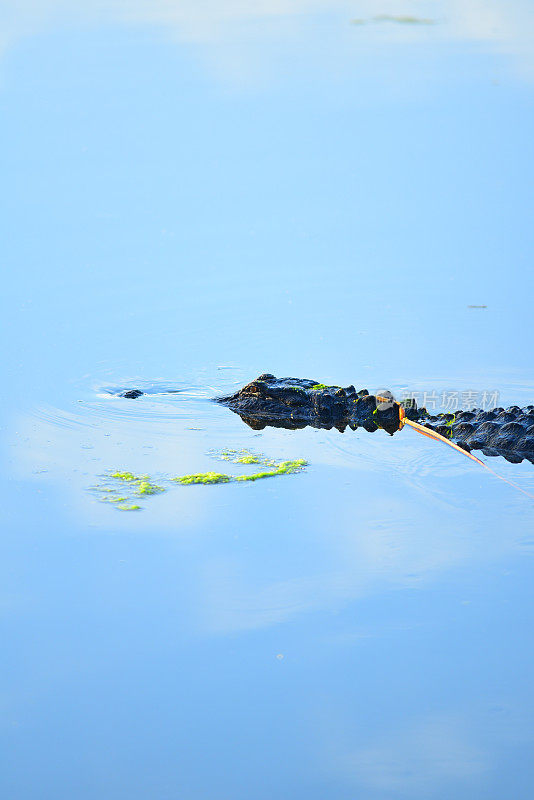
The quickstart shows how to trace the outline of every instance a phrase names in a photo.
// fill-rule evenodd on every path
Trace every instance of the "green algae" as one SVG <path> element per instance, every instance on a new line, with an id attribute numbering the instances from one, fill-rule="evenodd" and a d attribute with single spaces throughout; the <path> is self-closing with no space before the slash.
<path id="1" fill-rule="evenodd" d="M 319 383 L 314 385 L 309 389 L 312 391 L 318 391 L 335 389 L 339 389 L 343 388 L 337 385 L 326 385 L 322 383 Z"/>
<path id="2" fill-rule="evenodd" d="M 247 450 L 233 450 L 227 449 L 219 452 L 211 452 L 212 457 L 238 464 L 245 465 L 253 464 L 271 467 L 270 469 L 243 475 L 231 475 L 212 472 L 200 473 L 174 477 L 172 480 L 183 485 L 200 484 L 212 484 L 236 482 L 252 482 L 262 479 L 297 473 L 304 469 L 308 462 L 303 459 L 278 461 Z"/>
<path id="3" fill-rule="evenodd" d="M 296 460 L 279 462 L 277 469 L 245 475 L 235 477 L 234 480 L 239 481 L 254 481 L 265 478 L 274 477 L 282 475 L 292 474 L 301 471 L 309 463 L 303 459 L 298 459 Z"/>
<path id="4" fill-rule="evenodd" d="M 119 471 L 110 473 L 109 477 L 131 485 L 134 489 L 134 493 L 139 496 L 158 494 L 164 492 L 165 490 L 162 486 L 158 486 L 150 481 L 150 476 L 146 475 L 136 475 L 130 472 L 122 472 Z"/>
<path id="5" fill-rule="evenodd" d="M 305 459 L 295 459 L 293 460 L 287 460 L 280 463 L 278 470 L 281 474 L 290 474 L 301 471 L 305 467 L 309 464 Z"/>
<path id="6" fill-rule="evenodd" d="M 226 449 L 219 451 L 210 451 L 211 457 L 241 466 L 255 465 L 264 469 L 250 474 L 234 475 L 212 471 L 190 474 L 168 478 L 172 483 L 183 485 L 211 485 L 235 482 L 254 482 L 262 479 L 298 473 L 306 467 L 308 462 L 303 459 L 277 460 L 247 449 Z M 127 471 L 110 471 L 101 476 L 102 481 L 89 488 L 98 495 L 100 502 L 109 503 L 119 511 L 133 511 L 142 510 L 142 506 L 136 502 L 137 498 L 153 496 L 165 492 L 166 488 L 153 482 L 149 475 L 140 475 Z"/>
<path id="7" fill-rule="evenodd" d="M 255 458 L 260 458 L 260 456 L 254 455 L 251 451 L 244 449 L 239 450 L 226 448 L 220 451 L 213 450 L 209 452 L 210 456 L 217 459 L 227 461 L 234 463 L 239 463 L 240 459 Z M 252 463 L 260 463 L 258 462 L 249 462 Z"/>
<path id="8" fill-rule="evenodd" d="M 225 449 L 221 451 L 211 451 L 210 455 L 215 458 L 237 464 L 248 465 L 254 464 L 266 466 L 275 466 L 277 462 L 272 459 L 266 457 L 262 454 L 255 453 L 246 449 L 237 450 L 233 449 Z"/>
<path id="9" fill-rule="evenodd" d="M 109 477 L 117 479 L 122 481 L 129 482 L 139 481 L 144 480 L 148 478 L 146 475 L 142 476 L 137 476 L 130 472 L 126 472 L 116 471 L 117 472 L 110 473 Z"/>
<path id="10" fill-rule="evenodd" d="M 272 471 L 267 471 L 238 476 L 233 477 L 232 480 L 241 482 L 246 481 L 255 481 L 261 479 L 270 477 L 274 477 L 282 473 L 277 470 L 270 470 Z"/>
<path id="11" fill-rule="evenodd" d="M 119 496 L 115 497 L 107 496 L 102 498 L 100 502 L 108 503 L 113 505 L 116 509 L 122 511 L 126 511 L 141 510 L 141 506 L 137 504 L 131 502 L 130 498 L 123 496 Z"/>
<path id="12" fill-rule="evenodd" d="M 138 504 L 137 499 L 166 492 L 165 488 L 153 482 L 148 474 L 137 475 L 129 471 L 114 470 L 100 476 L 103 480 L 90 488 L 99 496 L 100 501 L 110 503 L 119 510 L 124 511 L 141 510 L 142 507 Z"/>
<path id="13" fill-rule="evenodd" d="M 152 495 L 161 493 L 166 490 L 162 487 L 154 484 L 147 480 L 142 480 L 138 485 L 136 492 L 136 494 L 141 495 Z"/>
<path id="14" fill-rule="evenodd" d="M 175 477 L 170 480 L 177 482 L 183 485 L 198 484 L 212 484 L 227 483 L 233 480 L 231 476 L 224 474 L 213 472 L 208 472 L 204 473 L 199 473 Z"/>

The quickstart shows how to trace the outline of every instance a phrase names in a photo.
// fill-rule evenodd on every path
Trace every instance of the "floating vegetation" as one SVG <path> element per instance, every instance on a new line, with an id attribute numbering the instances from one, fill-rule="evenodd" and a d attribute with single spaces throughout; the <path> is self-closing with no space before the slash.
<path id="1" fill-rule="evenodd" d="M 153 484 L 147 480 L 143 480 L 138 484 L 137 493 L 139 495 L 152 495 L 164 492 L 165 491 L 163 487 Z"/>
<path id="2" fill-rule="evenodd" d="M 368 24 L 389 22 L 404 25 L 432 25 L 437 24 L 437 20 L 429 18 L 419 17 L 408 15 L 397 15 L 381 14 L 370 18 L 357 18 L 351 20 L 351 24 L 360 26 Z"/>
<path id="3" fill-rule="evenodd" d="M 165 488 L 152 482 L 149 475 L 138 475 L 125 471 L 110 471 L 101 476 L 102 482 L 90 488 L 99 497 L 100 501 L 113 504 L 119 511 L 136 511 L 142 509 L 135 499 L 165 492 Z"/>
<path id="4" fill-rule="evenodd" d="M 207 472 L 205 473 L 199 473 L 181 476 L 172 478 L 173 481 L 184 485 L 195 484 L 212 484 L 227 483 L 232 480 L 231 476 L 224 474 L 213 472 Z"/>
<path id="5" fill-rule="evenodd" d="M 272 470 L 235 477 L 235 481 L 254 481 L 259 479 L 291 474 L 302 471 L 308 462 L 303 459 L 282 461 Z"/>
<path id="6" fill-rule="evenodd" d="M 247 449 L 236 450 L 234 449 L 224 449 L 221 451 L 210 451 L 210 455 L 215 458 L 233 463 L 246 465 L 255 464 L 266 466 L 275 466 L 278 462 L 261 454 L 255 453 Z"/>
<path id="7" fill-rule="evenodd" d="M 261 463 L 260 459 L 256 456 L 252 455 L 248 456 L 244 456 L 237 459 L 235 463 L 245 464 L 249 465 L 250 464 L 257 464 Z"/>
<path id="8" fill-rule="evenodd" d="M 212 472 L 200 473 L 175 477 L 172 480 L 183 485 L 200 484 L 209 484 L 252 481 L 296 473 L 304 469 L 308 462 L 302 459 L 279 461 L 266 457 L 261 454 L 256 454 L 248 450 L 238 450 L 226 449 L 221 451 L 213 451 L 209 454 L 218 459 L 241 465 L 258 465 L 270 467 L 271 469 L 249 474 L 239 475 L 231 475 Z"/>
<path id="9" fill-rule="evenodd" d="M 152 483 L 148 475 L 143 475 L 139 476 L 129 472 L 115 472 L 110 473 L 109 477 L 120 481 L 131 486 L 134 493 L 139 496 L 158 494 L 165 491 L 164 487 Z"/>
<path id="10" fill-rule="evenodd" d="M 168 479 L 172 484 L 188 485 L 197 484 L 210 485 L 234 482 L 252 482 L 262 479 L 292 474 L 302 471 L 308 463 L 303 459 L 285 460 L 273 459 L 246 449 L 237 450 L 228 448 L 220 451 L 211 451 L 208 455 L 219 460 L 242 466 L 256 465 L 265 469 L 250 474 L 233 475 L 211 471 L 178 476 Z M 101 482 L 91 487 L 90 490 L 95 493 L 100 501 L 111 504 L 120 511 L 136 511 L 142 508 L 135 500 L 163 493 L 167 490 L 164 486 L 154 483 L 149 475 L 137 475 L 128 471 L 109 471 L 101 476 Z"/>

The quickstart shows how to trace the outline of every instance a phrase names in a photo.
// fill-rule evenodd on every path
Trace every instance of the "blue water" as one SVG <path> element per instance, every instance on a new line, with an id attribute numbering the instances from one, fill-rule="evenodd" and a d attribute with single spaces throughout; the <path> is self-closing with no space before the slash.
<path id="1" fill-rule="evenodd" d="M 534 403 L 532 344 L 533 249 L 534 9 L 532 2 L 363 2 L 153 3 L 143 0 L 66 6 L 28 1 L 5 4 L 0 49 L 2 306 L 3 348 L 0 599 L 3 651 L 0 697 L 3 764 L 0 785 L 5 800 L 268 800 L 450 800 L 530 800 L 534 794 L 533 595 L 534 501 L 463 456 L 405 429 L 397 434 L 248 428 L 235 413 L 210 401 L 264 372 L 312 378 L 321 382 L 456 398 L 498 393 L 498 405 Z M 172 485 L 170 476 L 226 468 L 209 455 L 227 446 L 310 463 L 302 473 L 253 483 L 204 486 Z M 148 474 L 168 491 L 142 500 L 140 512 L 120 512 L 90 489 L 113 468 Z M 494 470 L 534 495 L 534 466 L 484 458 Z M 116 398 L 108 390 L 137 386 L 152 392 L 135 401 Z M 436 24 L 373 19 L 378 15 L 415 15 Z"/>

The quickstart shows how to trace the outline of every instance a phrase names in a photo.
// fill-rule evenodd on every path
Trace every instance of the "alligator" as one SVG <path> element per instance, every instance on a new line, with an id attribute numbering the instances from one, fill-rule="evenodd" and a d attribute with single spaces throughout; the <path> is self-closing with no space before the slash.
<path id="1" fill-rule="evenodd" d="M 327 386 L 312 379 L 278 378 L 271 374 L 263 374 L 234 393 L 216 400 L 241 416 L 245 423 L 257 431 L 269 426 L 297 429 L 308 426 L 345 431 L 347 427 L 353 430 L 361 427 L 370 432 L 382 429 L 392 435 L 410 421 L 417 423 L 447 439 L 466 451 L 481 450 L 486 456 L 502 456 L 515 464 L 527 459 L 534 463 L 534 404 L 524 407 L 512 406 L 506 409 L 499 407 L 489 410 L 472 409 L 448 413 L 430 414 L 425 407 L 418 408 L 415 400 L 409 399 L 398 403 L 389 391 L 374 396 L 365 389 L 357 391 L 354 386 Z"/>
<path id="2" fill-rule="evenodd" d="M 392 435 L 406 424 L 414 423 L 430 430 L 469 453 L 473 450 L 481 450 L 486 456 L 502 456 L 514 464 L 526 459 L 534 463 L 534 404 L 525 407 L 513 406 L 506 408 L 461 410 L 454 413 L 430 414 L 425 407 L 419 407 L 413 398 L 398 403 L 390 392 L 383 392 L 379 395 L 370 394 L 366 389 L 356 390 L 354 386 L 328 386 L 312 379 L 278 378 L 271 374 L 262 374 L 232 395 L 216 398 L 216 402 L 223 404 L 239 415 L 246 424 L 255 430 L 261 430 L 267 426 L 296 430 L 308 426 L 327 429 L 337 428 L 341 433 L 348 429 L 355 430 L 360 427 L 370 432 L 382 429 Z M 144 393 L 138 389 L 127 389 L 120 395 L 134 400 Z"/>

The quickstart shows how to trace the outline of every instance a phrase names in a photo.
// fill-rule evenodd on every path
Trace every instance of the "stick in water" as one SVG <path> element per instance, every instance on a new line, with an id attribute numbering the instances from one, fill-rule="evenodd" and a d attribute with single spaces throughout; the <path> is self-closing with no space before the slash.
<path id="1" fill-rule="evenodd" d="M 399 431 L 406 424 L 418 432 L 427 437 L 444 443 L 476 462 L 495 476 L 532 499 L 534 499 L 534 496 L 516 484 L 497 473 L 484 462 L 470 452 L 462 448 L 445 437 L 431 429 L 410 420 L 406 417 L 405 410 L 402 406 L 399 406 Z M 375 396 L 379 402 L 386 403 L 394 402 L 392 397 Z"/>
<path id="2" fill-rule="evenodd" d="M 534 496 L 516 484 L 497 473 L 485 463 L 470 452 L 467 451 L 440 434 L 432 430 L 401 416 L 401 427 L 406 424 L 423 435 L 438 441 L 443 442 L 479 464 L 498 478 L 521 492 L 533 500 Z M 401 407 L 401 412 L 405 411 Z"/>

